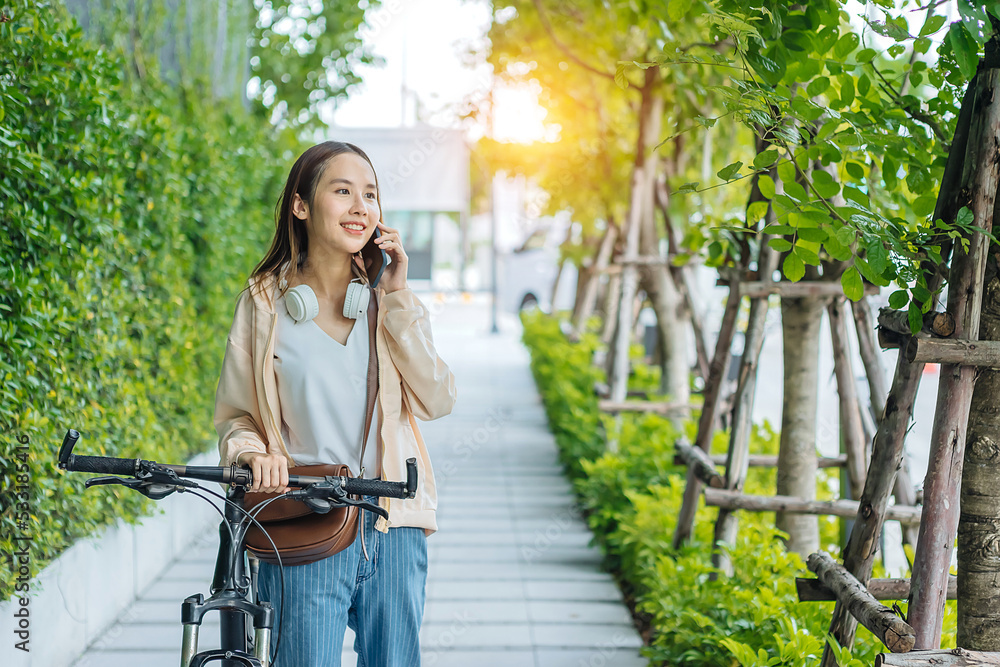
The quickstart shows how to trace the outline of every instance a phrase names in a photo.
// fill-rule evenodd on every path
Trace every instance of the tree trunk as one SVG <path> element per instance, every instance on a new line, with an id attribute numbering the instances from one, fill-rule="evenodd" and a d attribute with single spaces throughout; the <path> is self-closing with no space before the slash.
<path id="1" fill-rule="evenodd" d="M 958 528 L 958 646 L 985 651 L 1000 651 L 1000 520 L 1000 477 L 996 474 L 1000 456 L 1000 370 L 981 369 L 977 378 L 971 404 L 961 488 L 961 516 Z M 994 341 L 1000 340 L 1000 279 L 993 264 L 983 300 L 979 338 Z"/>
<path id="2" fill-rule="evenodd" d="M 794 496 L 807 500 L 815 499 L 816 485 L 816 423 L 818 392 L 818 364 L 820 327 L 825 303 L 816 299 L 782 298 L 782 318 L 784 374 L 782 418 L 777 476 L 777 495 Z M 819 535 L 818 520 L 813 516 L 778 513 L 776 526 L 788 534 L 787 548 L 805 558 L 819 548 Z"/>
<path id="3" fill-rule="evenodd" d="M 573 330 L 577 336 L 583 333 L 587 320 L 593 313 L 597 297 L 598 287 L 604 271 L 608 266 L 618 234 L 618 228 L 610 218 L 603 236 L 594 262 L 586 273 L 586 277 L 578 287 L 582 291 L 577 300 L 577 308 L 573 318 Z"/>
<path id="4" fill-rule="evenodd" d="M 739 272 L 734 272 L 730 281 L 730 290 L 706 384 L 703 395 L 704 399 L 701 414 L 699 420 L 695 446 L 705 453 L 710 451 L 711 440 L 714 433 L 723 382 L 728 373 L 731 351 L 741 300 L 739 286 Z M 692 532 L 701 486 L 693 471 L 689 468 L 687 475 L 685 490 L 673 539 L 673 548 L 677 549 L 688 540 Z"/>
<path id="5" fill-rule="evenodd" d="M 853 371 L 843 299 L 834 299 L 828 307 L 828 311 L 839 400 L 840 428 L 842 442 L 848 458 L 847 472 L 851 491 L 850 497 L 856 499 L 861 497 L 868 464 L 868 455 Z"/>
<path id="6" fill-rule="evenodd" d="M 869 300 L 865 298 L 857 302 L 851 302 L 859 343 L 859 350 L 866 372 L 870 395 L 869 405 L 875 426 L 875 433 L 866 433 L 866 441 L 873 442 L 884 415 L 887 393 L 884 375 L 875 339 L 873 319 Z M 916 496 L 904 447 L 899 460 L 899 465 L 892 492 L 897 505 L 916 506 Z M 916 546 L 919 530 L 917 526 L 904 526 L 902 532 L 904 544 Z"/>
<path id="7" fill-rule="evenodd" d="M 913 569 L 913 591 L 908 613 L 916 633 L 918 649 L 939 649 L 944 608 L 947 577 L 957 531 L 961 479 L 971 398 L 977 368 L 969 366 L 942 365 L 928 467 L 924 485 L 924 509 Z M 1000 83 L 1000 69 L 980 67 L 975 79 L 975 112 L 970 130 L 962 181 L 967 187 L 969 207 L 974 215 L 974 224 L 987 232 L 991 231 L 998 184 L 1000 179 L 997 139 L 1000 134 L 1000 99 L 996 96 Z M 987 237 L 982 233 L 972 232 L 967 254 L 961 244 L 955 245 L 950 269 L 947 310 L 956 318 L 955 338 L 973 340 L 978 338 L 987 245 Z"/>
<path id="8" fill-rule="evenodd" d="M 900 352 L 892 385 L 879 419 L 877 432 L 873 444 L 870 470 L 860 502 L 860 510 L 844 553 L 844 567 L 864 584 L 870 579 L 890 493 L 894 483 L 894 473 L 901 465 L 905 437 L 911 420 L 913 406 L 924 365 L 920 363 L 911 363 Z M 970 83 L 965 95 L 934 211 L 934 218 L 953 222 L 962 188 L 962 174 L 969 134 L 974 98 L 974 83 Z M 829 631 L 843 647 L 853 646 L 857 622 L 844 605 L 837 603 Z M 935 292 L 943 282 L 943 273 L 934 265 L 926 264 L 921 267 L 927 277 L 928 290 Z M 837 663 L 830 648 L 825 646 L 821 667 L 835 667 Z M 947 258 L 951 251 L 951 240 L 949 236 L 942 243 L 941 258 Z M 869 324 L 862 327 L 868 332 L 873 327 Z M 881 393 L 873 390 L 873 396 Z"/>

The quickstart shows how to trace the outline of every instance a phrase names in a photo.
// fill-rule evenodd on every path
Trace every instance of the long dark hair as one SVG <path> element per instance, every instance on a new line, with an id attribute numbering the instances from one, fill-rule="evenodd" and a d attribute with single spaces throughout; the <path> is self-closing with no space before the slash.
<path id="1" fill-rule="evenodd" d="M 272 276 L 278 280 L 284 279 L 290 281 L 297 275 L 307 257 L 308 249 L 308 238 L 305 226 L 292 214 L 292 203 L 296 192 L 312 209 L 315 193 L 320 179 L 331 160 L 344 153 L 353 153 L 365 159 L 375 172 L 374 165 L 364 151 L 355 145 L 346 142 L 328 141 L 313 146 L 305 151 L 292 166 L 281 197 L 275 208 L 275 234 L 269 250 L 250 275 L 250 286 L 260 288 L 265 278 Z M 380 197 L 376 173 L 375 180 L 377 201 L 382 222 Z"/>

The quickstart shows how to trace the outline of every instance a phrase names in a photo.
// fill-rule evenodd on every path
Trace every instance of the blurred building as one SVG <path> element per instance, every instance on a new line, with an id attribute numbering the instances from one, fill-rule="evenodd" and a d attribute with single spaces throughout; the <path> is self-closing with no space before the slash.
<path id="1" fill-rule="evenodd" d="M 323 139 L 349 142 L 363 149 L 373 162 L 377 175 L 385 223 L 400 230 L 409 261 L 408 278 L 417 288 L 441 290 L 463 289 L 468 272 L 468 225 L 470 201 L 470 153 L 463 131 L 428 126 L 389 128 L 332 128 Z"/>
<path id="2" fill-rule="evenodd" d="M 193 79 L 202 79 L 208 82 L 216 99 L 238 99 L 247 107 L 247 85 L 250 75 L 250 51 L 247 38 L 255 26 L 258 14 L 253 2 L 235 2 L 231 0 L 130 0 L 124 3 L 116 0 L 62 0 L 68 11 L 77 20 L 88 37 L 102 44 L 121 44 L 133 56 L 131 65 L 137 76 L 144 77 L 146 68 L 156 67 L 162 80 L 172 83 Z M 140 50 L 139 57 L 134 57 L 136 45 Z"/>

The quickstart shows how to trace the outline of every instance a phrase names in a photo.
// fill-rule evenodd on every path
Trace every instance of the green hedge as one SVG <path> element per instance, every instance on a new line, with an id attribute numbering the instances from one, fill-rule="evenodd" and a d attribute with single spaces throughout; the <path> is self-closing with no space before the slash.
<path id="1" fill-rule="evenodd" d="M 674 465 L 674 442 L 678 434 L 668 421 L 660 416 L 623 414 L 619 424 L 599 414 L 593 386 L 604 375 L 590 363 L 599 343 L 596 337 L 585 334 L 578 343 L 570 343 L 561 332 L 558 319 L 540 313 L 523 315 L 523 339 L 531 354 L 531 367 L 563 460 L 589 524 L 605 554 L 606 566 L 614 573 L 637 615 L 651 632 L 646 652 L 654 664 L 704 666 L 818 665 L 833 609 L 833 603 L 798 603 L 794 585 L 796 576 L 811 576 L 798 555 L 786 553 L 772 513 L 741 513 L 738 541 L 730 550 L 735 576 L 711 581 L 711 548 L 716 510 L 699 506 L 693 540 L 678 551 L 671 547 L 685 482 L 685 470 Z M 872 664 L 881 643 L 862 627 L 854 652 L 842 651 L 840 664 L 853 667 Z M 651 390 L 659 384 L 654 372 L 637 361 L 642 351 L 636 346 L 629 389 Z M 776 454 L 779 435 L 766 425 L 753 427 L 751 452 Z M 775 470 L 752 468 L 745 487 L 748 493 L 775 493 Z M 839 522 L 833 517 L 820 518 L 822 548 L 838 555 Z M 838 487 L 835 474 L 822 470 L 818 492 L 827 498 Z M 945 646 L 954 646 L 955 605 L 949 602 L 946 619 Z M 713 452 L 725 452 L 729 434 L 720 431 L 714 437 Z M 618 440 L 618 452 L 608 454 L 604 445 L 609 434 Z M 696 422 L 684 424 L 687 437 L 694 440 Z"/>
<path id="2" fill-rule="evenodd" d="M 212 445 L 212 403 L 236 294 L 273 231 L 273 208 L 294 144 L 245 112 L 237 102 L 201 98 L 147 79 L 138 87 L 122 82 L 125 64 L 88 41 L 59 3 L 14 0 L 2 8 L 11 21 L 0 23 L 0 212 L 4 231 L 0 241 L 0 415 L 0 547 L 9 555 L 17 536 L 31 536 L 32 575 L 77 538 L 121 517 L 130 522 L 152 509 L 150 503 L 131 491 L 106 489 L 83 492 L 84 475 L 64 475 L 54 467 L 56 451 L 68 426 L 81 430 L 80 453 L 179 461 Z M 28 518 L 16 504 L 16 437 L 30 437 Z M 0 560 L 0 600 L 10 596 L 14 575 L 6 558 Z"/>

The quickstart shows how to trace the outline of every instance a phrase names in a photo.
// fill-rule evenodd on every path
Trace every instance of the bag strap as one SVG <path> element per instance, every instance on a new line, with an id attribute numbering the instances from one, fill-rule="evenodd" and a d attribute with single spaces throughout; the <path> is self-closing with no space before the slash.
<path id="1" fill-rule="evenodd" d="M 367 396 L 367 405 L 364 426 L 361 436 L 361 456 L 358 476 L 361 477 L 364 463 L 364 458 L 378 390 L 378 373 L 376 345 L 377 310 L 378 310 L 376 294 L 375 290 L 369 286 L 371 292 L 367 314 L 369 330 L 369 351 L 368 368 L 366 380 Z M 378 442 L 378 433 L 376 438 Z"/>

